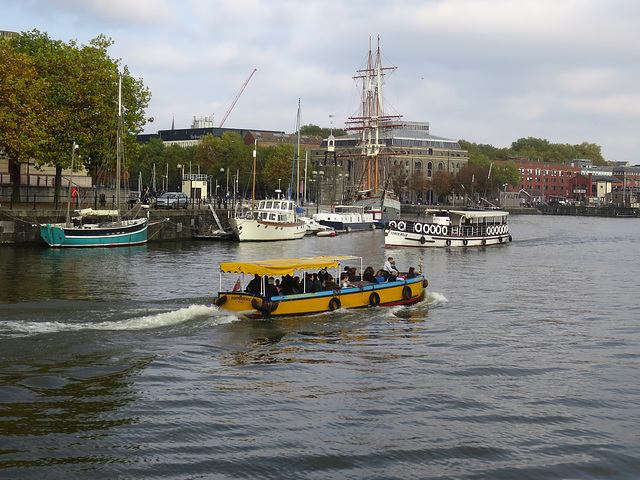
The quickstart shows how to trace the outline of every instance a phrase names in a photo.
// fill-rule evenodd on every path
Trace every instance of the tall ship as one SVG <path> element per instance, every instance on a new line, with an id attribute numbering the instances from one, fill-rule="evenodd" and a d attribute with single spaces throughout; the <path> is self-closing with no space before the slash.
<path id="1" fill-rule="evenodd" d="M 352 204 L 362 206 L 368 211 L 381 213 L 385 222 L 399 219 L 401 206 L 399 200 L 392 191 L 391 184 L 393 166 L 389 157 L 392 153 L 387 151 L 384 134 L 394 128 L 399 128 L 401 115 L 386 115 L 383 91 L 386 76 L 396 70 L 394 66 L 384 67 L 382 64 L 379 35 L 377 48 L 373 53 L 370 36 L 368 56 L 364 68 L 359 69 L 353 78 L 361 85 L 361 99 L 359 110 L 346 123 L 346 130 L 357 134 L 360 151 L 359 171 L 354 172 L 357 188 Z"/>

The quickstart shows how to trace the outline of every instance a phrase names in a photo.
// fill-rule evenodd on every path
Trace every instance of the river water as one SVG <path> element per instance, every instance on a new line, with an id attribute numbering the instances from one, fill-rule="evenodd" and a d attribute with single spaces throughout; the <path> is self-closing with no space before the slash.
<path id="1" fill-rule="evenodd" d="M 384 249 L 382 230 L 267 244 L 224 242 L 162 243 L 128 249 L 61 251 L 35 247 L 0 248 L 0 478 L 23 479 L 256 479 L 536 479 L 637 478 L 640 471 L 640 320 L 638 224 L 637 219 L 536 216 L 511 216 L 513 241 L 510 245 L 475 249 Z M 366 265 L 381 266 L 386 256 L 393 255 L 401 269 L 422 264 L 430 283 L 426 300 L 412 307 L 380 308 L 269 321 L 241 320 L 221 313 L 210 303 L 219 286 L 218 262 L 248 259 L 285 258 L 320 254 L 355 254 L 364 256 Z"/>

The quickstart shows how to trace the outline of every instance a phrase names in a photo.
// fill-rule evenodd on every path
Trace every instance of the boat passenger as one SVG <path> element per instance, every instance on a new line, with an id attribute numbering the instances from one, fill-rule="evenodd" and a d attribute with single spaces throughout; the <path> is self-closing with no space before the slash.
<path id="1" fill-rule="evenodd" d="M 394 270 L 395 271 L 397 276 L 397 274 L 398 270 L 396 266 L 395 259 L 394 261 L 393 257 L 388 257 L 388 258 L 383 267 L 383 270 L 387 272 L 389 274 L 393 274 Z"/>
<path id="2" fill-rule="evenodd" d="M 325 281 L 328 275 L 328 274 L 325 268 L 324 268 L 320 270 L 319 269 L 318 276 L 319 279 L 322 285 Z"/>
<path id="3" fill-rule="evenodd" d="M 407 279 L 416 278 L 417 275 L 415 271 L 415 267 L 410 267 L 408 272 L 406 276 Z"/>
<path id="4" fill-rule="evenodd" d="M 279 294 L 277 287 L 275 286 L 275 282 L 274 277 L 270 277 L 267 279 L 266 292 L 266 296 L 271 297 L 280 295 Z M 267 277 L 266 274 L 265 277 Z"/>
<path id="5" fill-rule="evenodd" d="M 294 294 L 295 285 L 293 277 L 291 275 L 287 274 L 283 279 L 281 285 L 281 290 L 283 295 L 289 295 Z"/>
<path id="6" fill-rule="evenodd" d="M 378 283 L 373 267 L 370 266 L 365 269 L 363 276 L 363 280 L 368 282 L 371 283 Z"/>
<path id="7" fill-rule="evenodd" d="M 311 292 L 318 292 L 322 290 L 322 283 L 321 283 L 317 274 L 312 274 L 312 279 Z"/>
<path id="8" fill-rule="evenodd" d="M 340 288 L 339 287 L 335 282 L 333 278 L 333 276 L 329 275 L 328 274 L 323 284 L 323 290 L 337 290 Z"/>
<path id="9" fill-rule="evenodd" d="M 341 276 L 341 288 L 346 288 L 355 287 L 355 285 L 350 282 L 348 273 L 344 272 Z"/>
<path id="10" fill-rule="evenodd" d="M 249 282 L 245 290 L 246 292 L 259 295 L 261 290 L 260 287 L 260 283 L 261 277 L 257 274 L 255 274 L 253 279 Z"/>

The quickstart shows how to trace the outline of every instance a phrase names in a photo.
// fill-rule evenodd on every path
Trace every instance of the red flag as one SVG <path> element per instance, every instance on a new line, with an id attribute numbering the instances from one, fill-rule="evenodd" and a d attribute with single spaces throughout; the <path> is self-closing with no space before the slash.
<path id="1" fill-rule="evenodd" d="M 236 293 L 239 289 L 240 291 L 241 285 L 240 279 L 239 277 L 236 283 L 233 288 L 232 292 Z"/>

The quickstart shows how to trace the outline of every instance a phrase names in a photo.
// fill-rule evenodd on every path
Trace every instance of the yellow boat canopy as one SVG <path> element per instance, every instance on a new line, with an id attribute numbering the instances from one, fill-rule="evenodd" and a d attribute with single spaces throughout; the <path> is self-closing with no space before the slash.
<path id="1" fill-rule="evenodd" d="M 318 269 L 329 268 L 337 268 L 341 260 L 359 259 L 361 257 L 347 256 L 336 257 L 332 256 L 319 256 L 315 257 L 305 257 L 294 259 L 275 259 L 252 262 L 224 263 L 220 263 L 220 271 L 226 273 L 237 273 L 242 274 L 278 276 L 288 274 L 293 275 L 296 270 Z"/>

